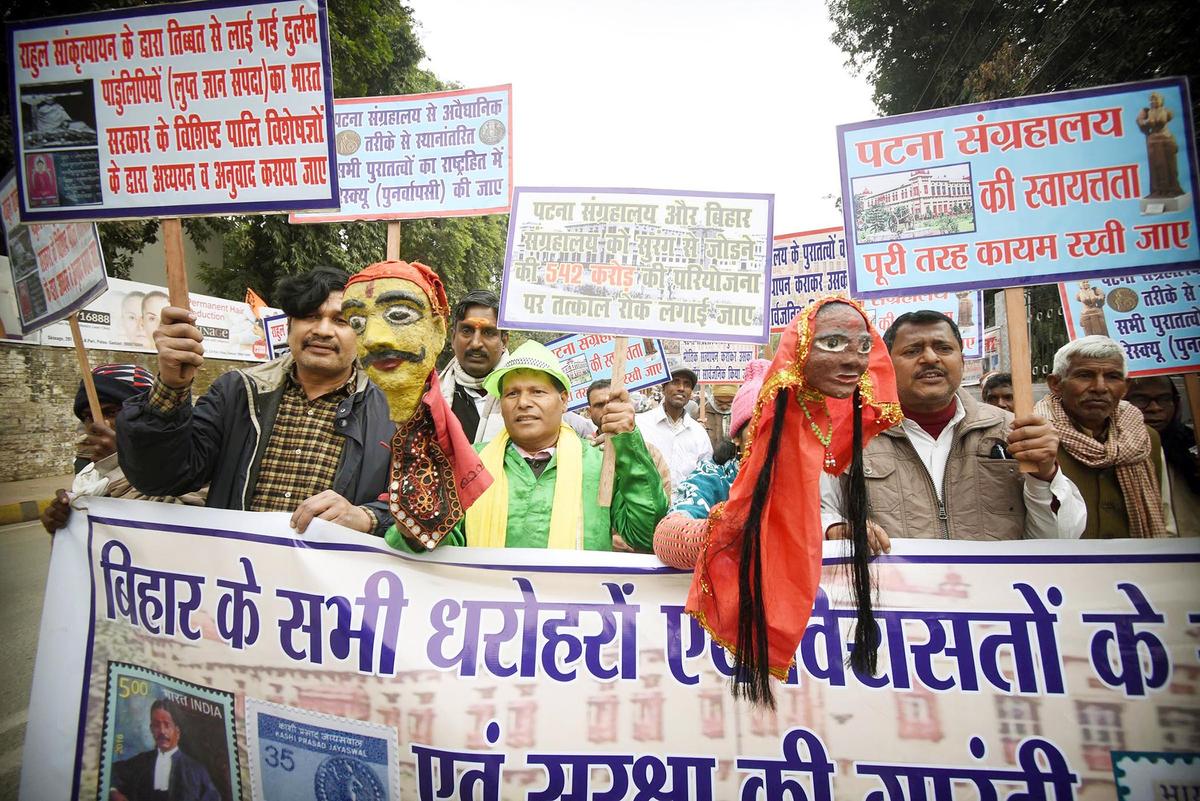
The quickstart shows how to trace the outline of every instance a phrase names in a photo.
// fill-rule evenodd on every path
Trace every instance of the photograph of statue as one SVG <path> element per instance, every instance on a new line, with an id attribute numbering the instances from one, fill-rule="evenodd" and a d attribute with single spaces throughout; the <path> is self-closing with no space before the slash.
<path id="1" fill-rule="evenodd" d="M 1090 281 L 1083 280 L 1079 282 L 1079 291 L 1075 298 L 1085 307 L 1080 317 L 1080 324 L 1086 336 L 1094 335 L 1109 336 L 1104 311 L 1105 294 L 1101 289 L 1090 286 Z"/>
<path id="2" fill-rule="evenodd" d="M 1190 200 L 1179 182 L 1178 157 L 1178 145 L 1168 126 L 1174 116 L 1171 110 L 1166 107 L 1161 93 L 1151 92 L 1148 105 L 1141 110 L 1136 119 L 1136 125 L 1146 138 L 1146 148 L 1149 167 L 1149 192 L 1141 201 L 1142 214 L 1176 211 L 1188 207 Z"/>

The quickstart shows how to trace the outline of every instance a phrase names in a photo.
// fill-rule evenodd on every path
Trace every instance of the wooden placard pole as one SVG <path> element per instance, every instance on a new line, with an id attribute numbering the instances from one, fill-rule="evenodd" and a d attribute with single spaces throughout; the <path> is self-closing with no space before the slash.
<path id="1" fill-rule="evenodd" d="M 385 257 L 389 261 L 395 261 L 400 259 L 401 243 L 401 225 L 399 221 L 389 221 L 387 224 L 387 233 Z"/>
<path id="2" fill-rule="evenodd" d="M 611 506 L 615 470 L 615 452 L 610 438 L 606 439 L 599 483 L 598 500 L 598 505 L 603 508 L 607 508 Z M 610 398 L 624 388 L 624 380 L 627 345 L 627 337 L 617 335 L 614 339 L 614 350 L 610 390 Z"/>
<path id="3" fill-rule="evenodd" d="M 1193 425 L 1193 432 L 1197 445 L 1200 446 L 1200 374 L 1194 373 L 1184 374 L 1184 383 Z"/>
<path id="4" fill-rule="evenodd" d="M 177 218 L 166 218 L 161 221 L 164 245 L 168 292 L 171 305 L 179 308 L 190 309 L 187 278 L 183 247 L 181 221 Z"/>
<path id="5" fill-rule="evenodd" d="M 86 350 L 84 346 L 77 313 L 71 313 L 68 319 L 77 358 L 93 422 L 105 422 Z"/>
<path id="6" fill-rule="evenodd" d="M 699 400 L 698 421 L 703 425 L 706 421 L 706 411 L 705 390 L 705 385 L 700 385 Z"/>
<path id="7" fill-rule="evenodd" d="M 1033 410 L 1032 370 L 1028 326 L 1029 315 L 1026 308 L 1023 288 L 1004 288 L 1004 295 L 1008 336 L 1015 417 L 1029 416 Z M 1024 462 L 1019 462 L 1020 471 L 1030 473 L 1036 471 L 1036 465 Z"/>

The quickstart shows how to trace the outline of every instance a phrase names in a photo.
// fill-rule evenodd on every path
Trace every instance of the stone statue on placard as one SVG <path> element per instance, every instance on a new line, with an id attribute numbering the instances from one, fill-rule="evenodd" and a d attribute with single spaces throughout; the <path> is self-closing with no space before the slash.
<path id="1" fill-rule="evenodd" d="M 1151 214 L 1182 210 L 1190 205 L 1190 197 L 1183 189 L 1179 181 L 1178 158 L 1178 145 L 1168 126 L 1174 115 L 1164 104 L 1163 96 L 1157 92 L 1151 92 L 1148 106 L 1142 109 L 1136 119 L 1137 128 L 1146 136 L 1146 145 L 1149 168 L 1149 193 L 1141 201 L 1142 214 Z"/>

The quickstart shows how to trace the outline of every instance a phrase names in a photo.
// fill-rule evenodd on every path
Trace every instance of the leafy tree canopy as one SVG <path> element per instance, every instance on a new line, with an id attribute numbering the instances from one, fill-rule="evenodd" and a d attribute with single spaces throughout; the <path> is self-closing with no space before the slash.
<path id="1" fill-rule="evenodd" d="M 1163 0 L 1144 0 L 1138 3 L 1101 3 L 1091 0 L 827 0 L 836 30 L 832 39 L 847 55 L 850 68 L 864 72 L 874 87 L 874 101 L 882 114 L 890 115 L 988 100 L 1168 76 L 1189 75 L 1195 88 L 1200 70 L 1200 4 Z"/>
<path id="2" fill-rule="evenodd" d="M 186 218 L 183 225 L 195 243 L 222 248 L 221 262 L 203 260 L 199 272 L 214 294 L 240 299 L 248 286 L 270 302 L 273 288 L 279 278 L 326 263 L 353 272 L 385 257 L 386 223 L 290 225 L 285 215 Z M 418 65 L 424 55 L 411 11 L 399 0 L 328 0 L 335 97 L 381 96 L 435 91 L 449 87 Z M 425 262 L 441 273 L 452 301 L 471 289 L 498 286 L 508 224 L 505 214 L 486 217 L 453 218 L 406 221 L 402 226 L 401 258 Z M 157 219 L 100 224 L 101 240 L 111 275 L 126 278 L 134 255 L 157 236 Z M 8 0 L 2 18 L 9 21 L 144 5 L 130 0 Z M 0 170 L 7 171 L 13 164 L 12 125 L 6 80 L 0 90 Z"/>

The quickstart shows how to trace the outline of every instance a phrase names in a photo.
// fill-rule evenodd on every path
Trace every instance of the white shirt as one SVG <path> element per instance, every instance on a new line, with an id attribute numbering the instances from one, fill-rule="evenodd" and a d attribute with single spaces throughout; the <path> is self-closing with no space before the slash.
<path id="1" fill-rule="evenodd" d="M 153 789 L 157 791 L 164 791 L 169 790 L 169 783 L 173 756 L 178 749 L 177 746 L 166 752 L 158 751 L 157 753 L 154 772 L 154 782 Z"/>
<path id="2" fill-rule="evenodd" d="M 1024 474 L 1025 538 L 1047 538 L 1078 539 L 1086 527 L 1087 509 L 1079 490 L 1060 469 L 1048 483 L 1028 474 Z M 908 419 L 902 421 L 903 430 L 926 469 L 940 500 L 946 465 L 954 440 L 955 430 L 966 414 L 958 401 L 955 414 L 936 440 L 918 424 Z M 840 483 L 837 478 L 821 472 L 821 512 L 823 529 L 827 531 L 830 526 L 843 522 L 843 501 Z M 1059 507 L 1056 514 L 1051 507 L 1054 500 L 1058 501 Z"/>
<path id="3" fill-rule="evenodd" d="M 679 421 L 672 421 L 663 407 L 659 406 L 655 409 L 635 416 L 636 425 L 646 442 L 656 447 L 667 461 L 673 486 L 677 486 L 695 469 L 700 460 L 712 457 L 712 444 L 705 429 L 685 412 Z"/>

